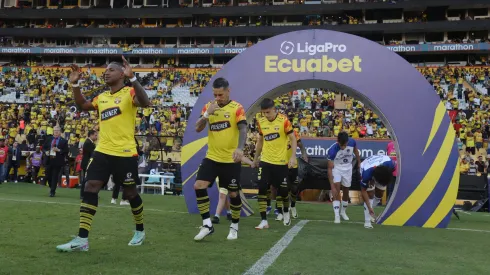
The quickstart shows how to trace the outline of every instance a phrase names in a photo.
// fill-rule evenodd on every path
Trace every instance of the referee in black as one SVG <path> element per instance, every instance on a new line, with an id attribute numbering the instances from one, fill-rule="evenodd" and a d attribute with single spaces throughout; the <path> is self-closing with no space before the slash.
<path id="1" fill-rule="evenodd" d="M 82 171 L 81 172 L 81 182 L 80 195 L 80 199 L 83 199 L 83 195 L 85 186 L 85 173 L 91 157 L 96 147 L 95 143 L 97 139 L 98 135 L 98 133 L 94 130 L 89 130 L 88 132 L 88 136 L 83 145 L 82 152 L 83 156 L 81 164 Z"/>

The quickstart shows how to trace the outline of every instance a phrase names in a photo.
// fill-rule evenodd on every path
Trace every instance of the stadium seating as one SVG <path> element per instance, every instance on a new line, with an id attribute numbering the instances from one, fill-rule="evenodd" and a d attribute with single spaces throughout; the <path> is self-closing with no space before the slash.
<path id="1" fill-rule="evenodd" d="M 377 116 L 371 110 L 366 110 L 361 102 L 335 91 L 316 89 L 301 89 L 282 96 L 275 100 L 277 106 L 286 112 L 301 135 L 308 137 L 333 137 L 341 130 L 345 130 L 355 137 L 363 138 L 365 121 L 373 122 L 373 138 L 389 138 L 386 130 Z M 185 124 L 184 120 L 167 123 L 178 117 L 189 117 L 183 109 L 191 110 L 203 88 L 216 71 L 203 69 L 194 70 L 158 69 L 158 74 L 152 69 L 140 69 L 139 76 L 146 88 L 153 105 L 149 110 L 140 110 L 142 116 L 149 119 L 153 112 L 154 120 L 160 120 L 162 124 L 161 136 L 167 136 L 160 141 L 160 147 L 171 147 L 161 159 L 169 158 L 176 162 L 180 162 L 180 147 Z M 70 98 L 71 91 L 63 89 L 54 91 L 52 84 L 48 89 L 36 90 L 32 83 L 18 83 L 14 85 L 2 82 L 3 92 L 0 98 L 2 104 L 16 103 L 15 108 L 19 108 L 20 104 L 28 104 L 31 111 L 38 115 L 31 124 L 26 124 L 25 129 L 34 129 L 38 137 L 32 140 L 38 142 L 43 134 L 50 134 L 51 127 L 61 122 L 65 136 L 69 139 L 69 144 L 75 148 L 84 140 L 87 131 L 94 126 L 89 122 L 96 117 L 94 112 L 86 113 L 74 112 Z M 466 118 L 461 117 L 454 121 L 466 125 L 467 129 L 474 132 L 478 126 L 484 124 L 484 119 L 490 100 L 488 96 L 488 67 L 465 67 L 449 68 L 423 67 L 418 70 L 431 82 L 448 109 L 465 110 Z M 91 98 L 101 92 L 93 88 L 103 81 L 99 77 L 102 71 L 94 67 L 93 72 L 84 73 L 85 84 L 85 94 Z M 27 71 L 36 73 L 49 83 L 55 83 L 54 74 L 33 68 Z M 141 126 L 142 120 L 137 118 L 137 135 L 158 134 L 157 132 Z M 20 132 L 4 128 L 1 135 L 9 139 L 22 141 L 23 137 L 11 136 Z M 257 137 L 250 133 L 246 152 L 249 156 L 253 153 L 254 141 Z M 476 160 L 480 156 L 486 156 L 486 143 L 470 157 Z M 66 78 L 61 74 L 57 84 L 66 85 Z M 466 157 L 465 152 L 466 144 L 461 145 L 461 156 Z M 479 114 L 480 123 L 474 124 L 474 114 Z M 481 104 L 475 106 L 474 98 L 480 99 Z M 15 127 L 19 127 L 20 117 L 18 115 Z M 50 117 L 52 110 L 56 110 L 56 116 Z M 34 144 L 27 142 L 27 146 L 32 149 Z M 24 87 L 22 92 L 18 92 L 19 87 Z M 69 107 L 62 106 L 64 101 Z M 481 105 L 485 109 L 478 109 Z"/>

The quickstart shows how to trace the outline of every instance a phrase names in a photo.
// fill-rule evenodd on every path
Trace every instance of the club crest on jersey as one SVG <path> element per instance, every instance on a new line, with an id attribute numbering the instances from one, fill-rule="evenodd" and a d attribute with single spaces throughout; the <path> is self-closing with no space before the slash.
<path id="1" fill-rule="evenodd" d="M 117 104 L 119 104 L 121 102 L 121 98 L 119 97 L 118 97 L 114 99 L 114 103 Z"/>
<path id="2" fill-rule="evenodd" d="M 230 112 L 225 112 L 224 115 L 225 118 L 230 118 Z"/>
<path id="3" fill-rule="evenodd" d="M 275 131 L 279 131 L 280 127 L 279 126 L 275 126 L 274 129 Z"/>
<path id="4" fill-rule="evenodd" d="M 279 138 L 280 134 L 279 136 L 279 133 L 272 133 L 264 136 L 265 141 L 271 141 L 276 139 Z"/>
<path id="5" fill-rule="evenodd" d="M 228 121 L 221 121 L 223 122 L 218 122 L 210 124 L 209 129 L 212 131 L 221 131 L 227 129 L 231 127 L 231 123 Z"/>
<path id="6" fill-rule="evenodd" d="M 102 111 L 100 116 L 102 121 L 104 121 L 119 115 L 122 113 L 119 107 L 114 107 Z"/>

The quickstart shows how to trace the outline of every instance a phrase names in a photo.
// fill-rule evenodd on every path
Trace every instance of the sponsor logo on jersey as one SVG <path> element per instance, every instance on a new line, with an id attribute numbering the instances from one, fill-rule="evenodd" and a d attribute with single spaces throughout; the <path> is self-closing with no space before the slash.
<path id="1" fill-rule="evenodd" d="M 209 129 L 212 131 L 221 131 L 227 129 L 231 127 L 231 123 L 228 121 L 224 121 L 222 122 L 218 122 L 210 124 Z"/>
<path id="2" fill-rule="evenodd" d="M 121 114 L 122 113 L 119 107 L 114 107 L 105 110 L 101 112 L 101 120 L 104 121 L 114 117 Z"/>
<path id="3" fill-rule="evenodd" d="M 279 136 L 279 133 L 270 133 L 272 134 L 265 135 L 264 138 L 267 141 L 271 141 L 279 138 L 280 134 Z"/>

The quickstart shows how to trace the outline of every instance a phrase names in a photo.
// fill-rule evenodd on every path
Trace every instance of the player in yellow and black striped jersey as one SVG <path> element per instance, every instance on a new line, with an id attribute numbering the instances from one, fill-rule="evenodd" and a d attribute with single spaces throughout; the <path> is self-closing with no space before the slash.
<path id="1" fill-rule="evenodd" d="M 247 125 L 244 108 L 237 102 L 230 99 L 230 90 L 228 81 L 223 78 L 217 78 L 213 83 L 213 92 L 215 100 L 206 104 L 201 113 L 201 117 L 196 124 L 196 131 L 200 132 L 205 129 L 208 124 L 208 151 L 199 168 L 194 186 L 196 193 L 197 204 L 203 221 L 203 225 L 194 239 L 198 242 L 215 231 L 211 221 L 209 211 L 210 203 L 207 191 L 207 188 L 212 186 L 216 179 L 219 179 L 219 188 L 227 188 L 230 199 L 230 205 L 232 217 L 232 222 L 227 240 L 233 240 L 237 239 L 238 233 L 238 224 L 240 216 L 242 203 L 239 193 L 240 187 L 241 162 L 243 157 L 243 152 L 247 136 Z"/>
<path id="2" fill-rule="evenodd" d="M 256 229 L 263 229 L 269 227 L 266 214 L 267 194 L 270 185 L 274 186 L 277 190 L 283 201 L 284 225 L 290 226 L 289 204 L 288 187 L 287 183 L 288 171 L 288 166 L 293 168 L 296 164 L 296 158 L 295 154 L 288 158 L 288 139 L 291 139 L 291 149 L 295 152 L 297 145 L 296 138 L 294 134 L 292 126 L 288 118 L 284 115 L 278 113 L 272 99 L 266 98 L 261 103 L 261 112 L 263 116 L 257 122 L 261 138 L 258 139 L 256 146 L 256 152 L 254 160 L 254 167 L 259 167 L 260 177 L 258 199 L 260 212 L 262 220 Z"/>
<path id="3" fill-rule="evenodd" d="M 88 236 L 98 203 L 98 192 L 107 183 L 111 173 L 117 188 L 123 185 L 123 197 L 129 201 L 136 226 L 136 231 L 128 246 L 138 246 L 142 244 L 145 238 L 143 223 L 143 202 L 136 189 L 136 184 L 138 180 L 138 156 L 134 137 L 135 121 L 137 107 L 147 107 L 150 103 L 147 93 L 138 81 L 126 59 L 122 57 L 123 63 L 110 63 L 104 73 L 104 80 L 110 89 L 89 102 L 82 94 L 78 84 L 81 74 L 80 68 L 76 65 L 72 65 L 72 71 L 69 77 L 75 101 L 81 110 L 98 110 L 100 131 L 99 136 L 99 141 L 87 167 L 86 178 L 87 180 L 80 209 L 80 223 L 78 236 L 70 242 L 57 246 L 57 250 L 66 252 L 77 251 L 85 251 L 89 250 Z M 124 85 L 126 77 L 133 83 L 131 88 Z"/>

